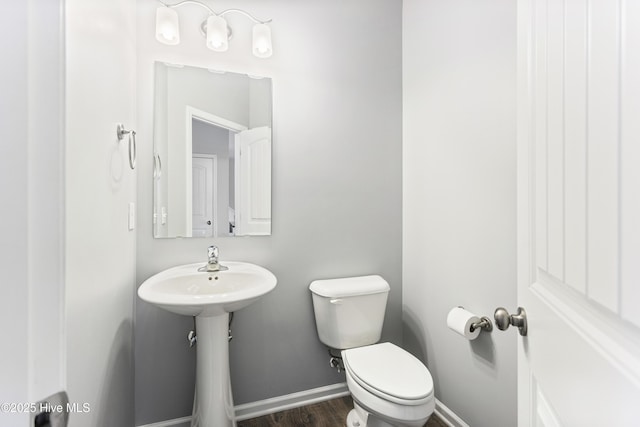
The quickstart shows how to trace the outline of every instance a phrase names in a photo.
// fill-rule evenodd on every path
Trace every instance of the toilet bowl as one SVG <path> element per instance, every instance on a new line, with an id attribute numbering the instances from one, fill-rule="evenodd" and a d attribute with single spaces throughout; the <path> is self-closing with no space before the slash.
<path id="1" fill-rule="evenodd" d="M 416 358 L 404 350 L 388 342 L 341 351 L 346 374 L 347 384 L 354 400 L 354 409 L 350 413 L 347 420 L 347 427 L 380 427 L 384 426 L 407 427 L 422 427 L 433 412 L 435 405 L 433 390 L 433 380 L 427 368 Z"/>
<path id="2" fill-rule="evenodd" d="M 432 377 L 425 365 L 411 354 L 396 345 L 387 342 L 377 344 L 381 336 L 387 298 L 390 287 L 381 276 L 373 275 L 357 277 L 314 281 L 310 285 L 318 334 L 321 341 L 331 349 L 340 350 L 348 387 L 354 401 L 354 408 L 349 414 L 346 421 L 347 427 L 422 427 L 434 411 L 435 403 Z"/>

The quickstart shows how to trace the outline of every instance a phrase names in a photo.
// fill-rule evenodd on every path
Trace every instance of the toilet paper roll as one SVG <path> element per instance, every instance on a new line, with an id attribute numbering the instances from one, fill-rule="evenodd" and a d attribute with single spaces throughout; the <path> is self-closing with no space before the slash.
<path id="1" fill-rule="evenodd" d="M 481 329 L 478 328 L 471 332 L 471 326 L 472 324 L 480 321 L 479 317 L 461 307 L 454 307 L 449 313 L 447 317 L 447 325 L 450 329 L 469 340 L 474 340 L 480 333 Z"/>

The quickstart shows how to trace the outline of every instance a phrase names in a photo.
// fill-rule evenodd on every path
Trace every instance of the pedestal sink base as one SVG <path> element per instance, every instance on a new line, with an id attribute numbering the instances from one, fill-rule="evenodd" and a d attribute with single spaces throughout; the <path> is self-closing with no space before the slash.
<path id="1" fill-rule="evenodd" d="M 223 271 L 200 271 L 203 263 L 188 264 L 167 269 L 145 280 L 139 288 L 138 293 L 141 299 L 173 313 L 196 317 L 197 349 L 196 376 L 196 389 L 191 427 L 236 427 L 233 401 L 230 383 L 228 343 L 228 327 L 229 313 L 239 310 L 251 304 L 274 289 L 277 281 L 275 276 L 265 268 L 247 262 L 225 261 L 221 264 L 228 268 Z"/>
<path id="2" fill-rule="evenodd" d="M 191 427 L 236 427 L 235 414 L 230 381 L 229 360 L 228 329 L 229 313 L 211 317 L 196 317 L 197 346 L 196 375 L 196 390 L 194 400 L 194 406 Z"/>

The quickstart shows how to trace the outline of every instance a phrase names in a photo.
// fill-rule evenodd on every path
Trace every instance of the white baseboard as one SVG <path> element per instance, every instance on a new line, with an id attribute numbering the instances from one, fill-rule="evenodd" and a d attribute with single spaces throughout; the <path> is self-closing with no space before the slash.
<path id="1" fill-rule="evenodd" d="M 436 398 L 436 404 L 434 412 L 447 426 L 452 427 L 469 427 L 469 425 L 465 422 L 452 411 Z"/>
<path id="2" fill-rule="evenodd" d="M 236 420 L 239 421 L 259 417 L 265 415 L 274 413 L 289 409 L 305 406 L 324 401 L 348 395 L 349 393 L 346 383 L 340 383 L 331 385 L 267 399 L 255 402 L 235 406 Z M 191 417 L 185 417 L 176 419 L 138 426 L 139 427 L 187 427 L 190 425 Z"/>
<path id="3" fill-rule="evenodd" d="M 348 395 L 349 393 L 346 383 L 339 383 L 331 385 L 303 391 L 250 403 L 239 405 L 235 407 L 236 417 L 238 421 L 257 417 L 285 410 L 304 406 Z"/>

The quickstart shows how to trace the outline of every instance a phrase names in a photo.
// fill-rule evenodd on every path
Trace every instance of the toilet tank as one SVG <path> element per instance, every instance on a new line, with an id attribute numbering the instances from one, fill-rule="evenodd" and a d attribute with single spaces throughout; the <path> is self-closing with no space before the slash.
<path id="1" fill-rule="evenodd" d="M 389 284 L 381 277 L 377 275 L 355 277 L 313 281 L 310 285 L 317 329 L 320 340 L 331 348 L 340 350 L 372 344 L 380 340 L 383 325 L 387 299 L 390 288 Z"/>

